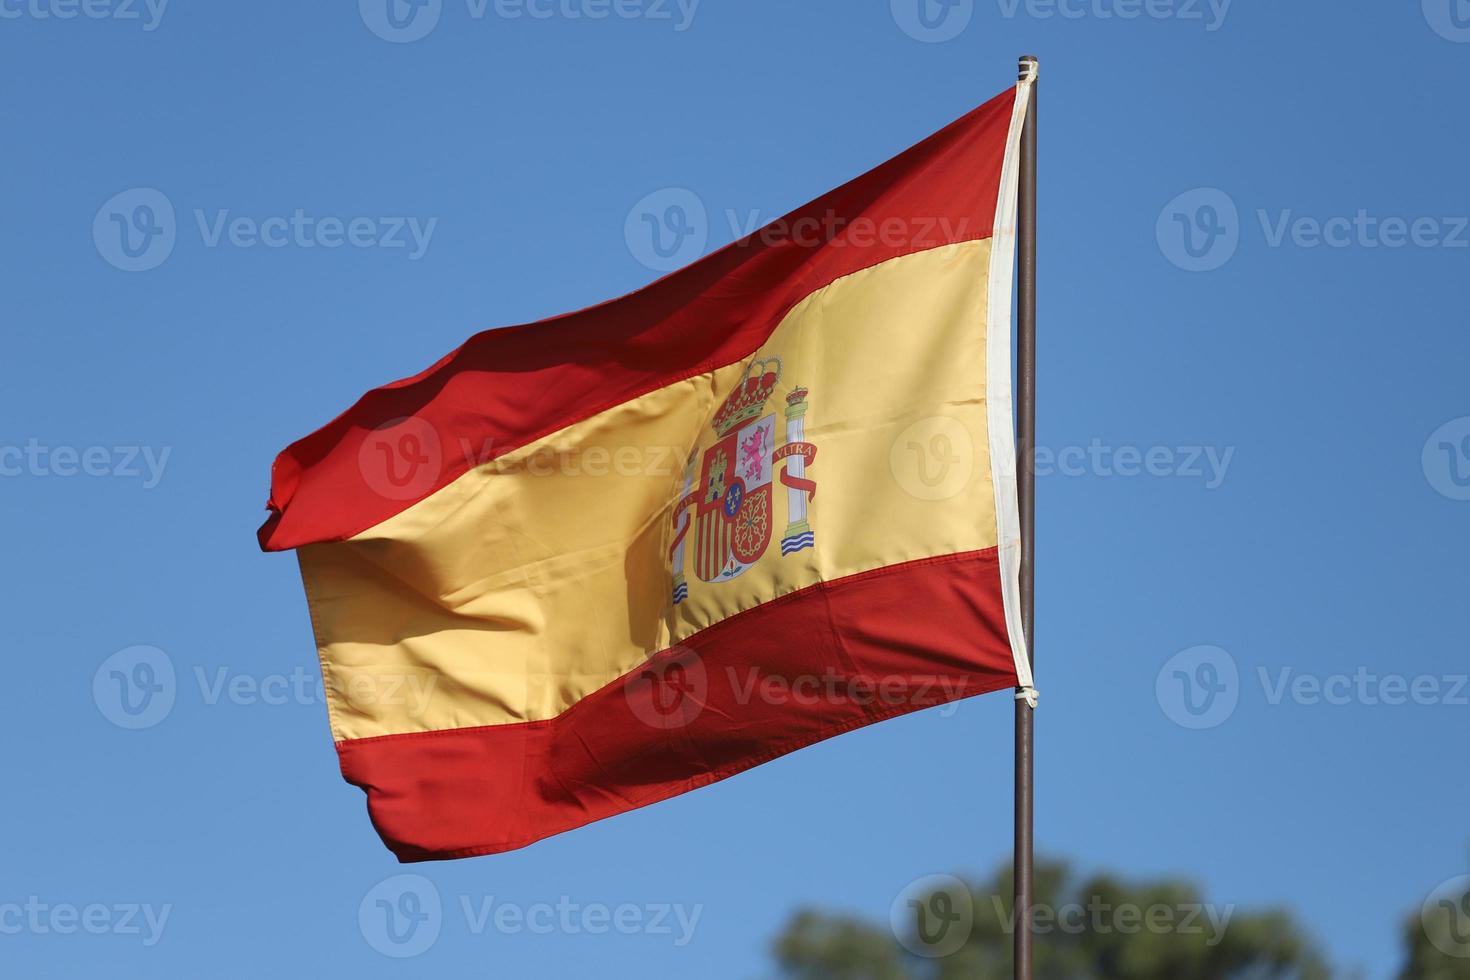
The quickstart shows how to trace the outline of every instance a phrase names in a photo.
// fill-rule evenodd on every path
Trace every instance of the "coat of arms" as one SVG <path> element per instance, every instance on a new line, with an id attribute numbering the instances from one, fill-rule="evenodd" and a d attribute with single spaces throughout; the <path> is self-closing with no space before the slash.
<path id="1" fill-rule="evenodd" d="M 755 564 L 766 551 L 772 537 L 777 481 L 786 489 L 788 523 L 780 544 L 783 557 L 814 546 L 814 535 L 808 523 L 807 506 L 817 487 L 805 474 L 816 453 L 816 447 L 803 439 L 808 390 L 797 387 L 786 398 L 784 443 L 778 446 L 776 413 L 764 414 L 767 403 L 781 378 L 782 364 L 776 357 L 751 362 L 744 378 L 713 417 L 712 426 L 717 440 L 697 459 L 692 458 L 685 473 L 683 494 L 673 513 L 675 534 L 671 549 L 674 579 L 673 600 L 676 605 L 688 597 L 685 563 L 692 560 L 694 573 L 701 581 L 715 583 L 733 580 Z"/>

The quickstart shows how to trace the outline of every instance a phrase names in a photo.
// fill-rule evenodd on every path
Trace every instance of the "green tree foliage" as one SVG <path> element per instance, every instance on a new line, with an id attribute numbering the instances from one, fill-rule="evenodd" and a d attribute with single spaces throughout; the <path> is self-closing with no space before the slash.
<path id="1" fill-rule="evenodd" d="M 1421 910 L 1408 918 L 1403 927 L 1406 961 L 1399 980 L 1470 980 L 1470 879 L 1461 878 L 1432 894 Z"/>
<path id="2" fill-rule="evenodd" d="M 1278 910 L 1243 912 L 1235 908 L 1208 905 L 1190 884 L 1174 881 L 1130 883 L 1106 874 L 1078 881 L 1064 864 L 1041 862 L 1036 870 L 1037 937 L 1034 968 L 1036 980 L 1326 980 L 1331 975 L 1324 957 L 1288 913 Z M 798 913 L 775 942 L 774 955 L 784 977 L 796 980 L 1007 980 L 1011 977 L 1012 878 L 1006 869 L 979 886 L 967 886 L 973 916 L 954 917 L 965 896 L 919 896 L 896 938 L 890 927 L 807 909 Z M 926 956 L 942 931 L 933 925 L 946 914 L 965 935 L 962 945 L 943 956 Z M 1470 978 L 1470 973 L 1413 974 L 1425 978 Z"/>

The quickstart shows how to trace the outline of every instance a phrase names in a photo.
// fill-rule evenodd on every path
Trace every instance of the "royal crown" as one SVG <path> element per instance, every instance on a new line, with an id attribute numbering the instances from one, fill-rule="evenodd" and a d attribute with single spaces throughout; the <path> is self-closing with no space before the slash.
<path id="1" fill-rule="evenodd" d="M 749 421 L 759 416 L 779 380 L 782 367 L 779 358 L 753 361 L 747 369 L 745 377 L 729 396 L 714 417 L 712 424 L 717 435 L 722 437 Z"/>

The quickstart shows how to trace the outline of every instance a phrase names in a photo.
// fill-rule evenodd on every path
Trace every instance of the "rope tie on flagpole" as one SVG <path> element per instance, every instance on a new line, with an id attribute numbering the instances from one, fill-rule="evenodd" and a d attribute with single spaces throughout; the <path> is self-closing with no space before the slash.
<path id="1" fill-rule="evenodd" d="M 1025 701 L 1032 710 L 1036 709 L 1039 701 L 1039 691 L 1034 687 L 1028 685 L 1017 690 L 1015 697 L 1015 701 Z"/>

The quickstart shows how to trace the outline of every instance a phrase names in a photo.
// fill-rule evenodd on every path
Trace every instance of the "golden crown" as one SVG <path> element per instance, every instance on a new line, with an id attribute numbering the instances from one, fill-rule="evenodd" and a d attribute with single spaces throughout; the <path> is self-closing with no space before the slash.
<path id="1" fill-rule="evenodd" d="M 782 367 L 780 358 L 772 357 L 767 359 L 751 361 L 743 379 L 726 400 L 714 417 L 712 424 L 717 435 L 722 437 L 747 422 L 759 416 L 780 378 Z"/>

